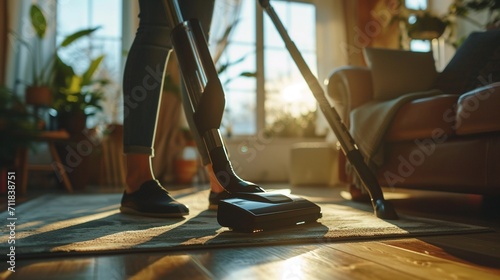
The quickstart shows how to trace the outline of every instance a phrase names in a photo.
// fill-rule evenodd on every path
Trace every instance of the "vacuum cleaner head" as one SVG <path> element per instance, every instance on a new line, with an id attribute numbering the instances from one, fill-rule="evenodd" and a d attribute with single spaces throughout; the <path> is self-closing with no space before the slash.
<path id="1" fill-rule="evenodd" d="M 218 223 L 222 226 L 229 227 L 236 231 L 249 232 L 256 232 L 266 230 L 271 230 L 280 229 L 284 227 L 293 226 L 313 222 L 322 217 L 321 208 L 317 205 L 303 198 L 294 195 L 269 192 L 264 192 L 260 193 L 239 193 L 237 198 L 224 199 L 219 202 L 217 217 Z"/>

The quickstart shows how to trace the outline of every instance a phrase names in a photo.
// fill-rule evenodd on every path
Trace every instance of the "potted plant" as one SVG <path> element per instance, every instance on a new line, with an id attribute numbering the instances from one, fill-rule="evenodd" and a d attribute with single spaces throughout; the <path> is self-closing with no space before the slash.
<path id="1" fill-rule="evenodd" d="M 72 161 L 72 157 L 79 158 L 77 166 L 68 175 L 72 183 L 74 189 L 79 190 L 83 189 L 88 183 L 90 179 L 90 174 L 93 174 L 92 168 L 98 165 L 100 161 L 95 158 L 100 149 L 96 141 L 91 143 L 97 146 L 87 151 L 89 154 L 75 156 L 75 151 L 79 153 L 80 145 L 86 141 L 92 132 L 88 131 L 86 125 L 88 116 L 94 114 L 102 109 L 100 102 L 103 98 L 104 94 L 104 86 L 109 82 L 106 80 L 95 80 L 94 77 L 97 70 L 105 57 L 102 55 L 90 60 L 89 65 L 80 75 L 75 69 L 70 64 L 57 57 L 54 68 L 54 78 L 53 82 L 54 98 L 52 107 L 57 113 L 54 119 L 57 124 L 57 128 L 66 130 L 70 136 L 70 140 L 56 146 L 59 155 L 65 165 L 70 166 L 76 164 Z"/>
<path id="2" fill-rule="evenodd" d="M 72 66 L 68 65 L 57 56 L 54 72 L 54 96 L 53 107 L 57 112 L 57 119 L 59 127 L 68 130 L 69 133 L 74 135 L 85 129 L 87 117 L 96 113 L 102 110 L 101 102 L 104 98 L 104 86 L 110 82 L 106 79 L 102 79 L 98 80 L 94 79 L 94 75 L 104 59 L 103 55 L 91 60 L 87 69 L 80 75 L 76 73 Z"/>
<path id="3" fill-rule="evenodd" d="M 25 99 L 27 104 L 31 104 L 37 106 L 50 106 L 52 102 L 52 94 L 49 85 L 49 77 L 46 77 L 47 74 L 46 69 L 41 66 L 42 52 L 42 41 L 45 37 L 47 28 L 47 21 L 39 7 L 36 5 L 32 5 L 30 9 L 30 21 L 36 36 L 36 41 L 34 42 L 33 49 L 30 48 L 30 44 L 25 43 L 29 50 L 31 50 L 32 58 L 32 67 L 33 75 L 32 73 L 33 80 L 31 85 L 27 87 L 25 94 Z"/>
<path id="4" fill-rule="evenodd" d="M 420 40 L 430 40 L 435 39 L 441 37 L 445 30 L 449 22 L 446 20 L 430 14 L 430 13 L 426 11 L 421 14 L 412 16 L 411 20 L 407 21 L 406 24 L 408 35 L 410 38 Z"/>
<path id="5" fill-rule="evenodd" d="M 44 14 L 38 5 L 32 4 L 30 8 L 30 14 L 29 19 L 37 39 L 32 43 L 25 40 L 18 35 L 14 34 L 19 41 L 27 48 L 31 55 L 32 67 L 31 66 L 33 80 L 32 83 L 27 86 L 25 94 L 25 100 L 27 104 L 38 106 L 51 106 L 53 101 L 52 84 L 54 76 L 53 70 L 58 57 L 57 53 L 59 49 L 67 47 L 79 39 L 89 35 L 99 28 L 92 28 L 80 30 L 67 36 L 55 49 L 51 57 L 47 59 L 46 63 L 42 63 L 42 41 L 46 38 L 47 30 L 47 20 Z"/>

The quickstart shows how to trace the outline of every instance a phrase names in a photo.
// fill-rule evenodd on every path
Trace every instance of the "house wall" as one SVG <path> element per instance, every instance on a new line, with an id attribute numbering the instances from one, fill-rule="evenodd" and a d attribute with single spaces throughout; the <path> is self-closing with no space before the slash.
<path id="1" fill-rule="evenodd" d="M 397 22 L 392 20 L 397 13 L 398 6 L 397 5 L 398 1 L 374 0 L 360 0 L 356 1 L 345 1 L 346 24 L 346 28 L 348 48 L 348 63 L 351 65 L 365 66 L 366 64 L 363 58 L 362 49 L 368 47 L 372 47 L 399 48 L 399 30 Z"/>

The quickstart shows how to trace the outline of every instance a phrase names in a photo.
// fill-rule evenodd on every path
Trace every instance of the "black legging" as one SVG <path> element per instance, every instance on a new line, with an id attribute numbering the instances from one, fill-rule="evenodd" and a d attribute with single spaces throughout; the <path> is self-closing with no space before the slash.
<path id="1" fill-rule="evenodd" d="M 158 114 L 163 76 L 169 52 L 172 48 L 170 40 L 170 31 L 172 27 L 168 24 L 165 6 L 167 0 L 139 0 L 140 13 L 139 17 L 140 21 L 136 36 L 127 57 L 123 79 L 124 111 L 124 153 L 138 153 L 154 155 L 153 144 Z M 206 35 L 209 30 L 213 12 L 214 0 L 179 0 L 179 4 L 184 19 L 197 18 L 201 23 Z M 200 153 L 205 164 L 210 162 L 203 148 Z M 195 137 L 199 138 L 195 131 Z"/>

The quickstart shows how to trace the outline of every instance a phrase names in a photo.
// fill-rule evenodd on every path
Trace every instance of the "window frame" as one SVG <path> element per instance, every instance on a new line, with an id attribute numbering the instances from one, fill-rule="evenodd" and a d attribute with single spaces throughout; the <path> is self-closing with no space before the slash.
<path id="1" fill-rule="evenodd" d="M 264 39 L 264 21 L 267 16 L 264 10 L 260 7 L 259 3 L 255 0 L 255 48 L 256 52 L 255 59 L 255 67 L 256 73 L 255 82 L 256 86 L 255 105 L 255 134 L 238 134 L 236 135 L 232 134 L 230 140 L 238 140 L 263 134 L 266 128 L 266 96 L 265 61 L 264 52 L 265 54 Z M 320 72 L 319 69 L 323 63 L 319 58 L 321 54 L 318 47 L 319 43 L 318 24 L 318 12 L 321 6 L 321 1 L 309 0 L 288 0 L 282 2 L 293 2 L 310 4 L 315 6 L 316 14 L 315 13 L 316 25 L 315 45 L 316 67 L 319 68 L 312 72 Z M 278 137 L 281 138 L 291 138 L 289 137 Z"/>

